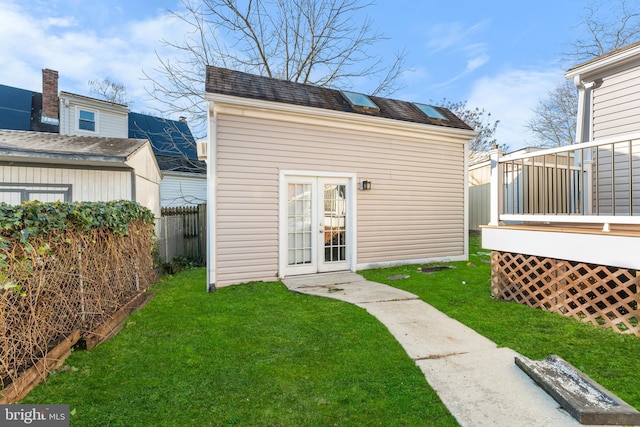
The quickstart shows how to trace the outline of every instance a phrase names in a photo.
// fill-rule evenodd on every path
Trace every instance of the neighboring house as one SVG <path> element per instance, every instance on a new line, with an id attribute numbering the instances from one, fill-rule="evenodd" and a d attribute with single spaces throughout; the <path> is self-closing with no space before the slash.
<path id="1" fill-rule="evenodd" d="M 0 201 L 12 204 L 18 204 L 28 200 L 73 202 L 78 201 L 107 201 L 123 199 L 136 201 L 150 209 L 158 218 L 160 214 L 158 191 L 161 176 L 154 159 L 150 144 L 147 140 L 123 138 L 112 138 L 73 136 L 28 131 L 0 130 Z"/>
<path id="2" fill-rule="evenodd" d="M 207 197 L 206 163 L 198 159 L 196 144 L 185 119 L 175 120 L 164 119 L 143 114 L 130 112 L 128 116 L 128 130 L 130 138 L 145 138 L 151 142 L 158 164 L 163 174 L 160 190 L 162 207 L 192 206 L 206 203 Z"/>
<path id="3" fill-rule="evenodd" d="M 125 105 L 115 103 L 62 91 L 59 95 L 60 108 L 59 133 L 63 135 L 97 136 L 115 138 L 128 138 L 128 120 L 129 108 Z"/>
<path id="4" fill-rule="evenodd" d="M 185 121 L 168 120 L 131 112 L 127 106 L 67 92 L 58 92 L 58 71 L 43 69 L 42 93 L 0 85 L 0 129 L 48 132 L 64 135 L 144 139 L 149 140 L 157 159 L 157 163 L 162 173 L 162 180 L 160 184 L 160 206 L 186 206 L 206 203 L 206 163 L 197 159 L 196 144 Z"/>
<path id="5" fill-rule="evenodd" d="M 468 258 L 467 215 L 467 142 L 477 134 L 447 109 L 420 104 L 357 94 L 252 75 L 215 67 L 207 67 L 206 98 L 209 108 L 208 164 L 210 181 L 208 200 L 208 289 L 255 280 L 270 280 L 292 275 L 448 260 L 464 260 Z"/>
<path id="6" fill-rule="evenodd" d="M 604 324 L 622 332 L 640 334 L 639 288 L 640 278 L 636 273 L 640 266 L 638 251 L 640 243 L 640 105 L 638 95 L 640 84 L 640 42 L 571 68 L 565 76 L 575 82 L 579 92 L 579 101 L 576 133 L 578 144 L 530 153 L 503 156 L 494 151 L 492 158 L 490 225 L 482 229 L 483 246 L 492 250 L 492 292 L 501 298 L 510 299 L 598 324 Z"/>
<path id="7" fill-rule="evenodd" d="M 1 201 L 9 203 L 19 203 L 26 200 L 105 201 L 120 199 L 134 200 L 149 208 L 156 216 L 160 216 L 160 185 L 161 174 L 148 141 L 128 138 L 127 123 L 128 107 L 65 92 L 58 93 L 58 72 L 46 68 L 42 72 L 43 93 L 38 93 L 5 86 L 0 87 L 0 121 L 2 137 L 0 141 Z"/>

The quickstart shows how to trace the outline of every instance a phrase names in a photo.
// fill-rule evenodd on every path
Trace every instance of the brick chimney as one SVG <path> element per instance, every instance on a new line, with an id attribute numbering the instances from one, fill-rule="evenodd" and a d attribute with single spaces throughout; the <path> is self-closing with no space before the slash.
<path id="1" fill-rule="evenodd" d="M 50 69 L 43 69 L 42 72 L 43 85 L 42 92 L 42 107 L 41 122 L 49 124 L 58 125 L 59 123 L 59 111 L 58 88 L 58 72 Z"/>

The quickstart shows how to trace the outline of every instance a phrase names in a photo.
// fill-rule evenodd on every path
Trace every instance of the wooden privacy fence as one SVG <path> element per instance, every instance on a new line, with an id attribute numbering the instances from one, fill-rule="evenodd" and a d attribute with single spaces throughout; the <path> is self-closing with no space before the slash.
<path id="1" fill-rule="evenodd" d="M 636 271 L 614 267 L 503 252 L 493 251 L 492 256 L 491 290 L 494 297 L 509 301 L 515 301 L 535 308 L 539 308 L 583 321 L 610 328 L 619 333 L 640 335 L 640 296 L 639 292 L 640 279 Z"/>
<path id="2" fill-rule="evenodd" d="M 160 257 L 163 262 L 170 262 L 177 256 L 183 256 L 202 265 L 206 264 L 206 204 L 202 204 L 195 206 L 173 207 L 162 208 L 157 240 Z"/>

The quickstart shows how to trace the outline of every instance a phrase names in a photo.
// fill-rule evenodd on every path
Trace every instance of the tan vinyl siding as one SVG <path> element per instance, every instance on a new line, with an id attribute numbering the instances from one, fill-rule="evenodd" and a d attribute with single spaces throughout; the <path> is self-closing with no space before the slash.
<path id="1" fill-rule="evenodd" d="M 621 71 L 612 76 L 604 78 L 600 86 L 593 90 L 592 114 L 593 118 L 593 139 L 598 139 L 640 131 L 640 116 L 637 112 L 640 105 L 640 68 Z"/>
<path id="2" fill-rule="evenodd" d="M 131 172 L 126 170 L 121 171 L 111 170 L 107 171 L 101 170 L 72 169 L 23 166 L 12 166 L 0 165 L 0 186 L 4 183 L 31 185 L 29 184 L 44 184 L 71 185 L 72 194 L 71 201 L 104 201 L 124 199 L 131 200 Z M 8 198 L 8 194 L 3 194 L 1 198 Z"/>
<path id="3" fill-rule="evenodd" d="M 274 280 L 278 272 L 279 170 L 331 173 L 356 173 L 358 178 L 372 181 L 373 190 L 357 193 L 357 258 L 359 264 L 464 255 L 464 145 L 459 138 L 440 137 L 426 141 L 424 136 L 401 136 L 333 127 L 329 124 L 322 126 L 218 113 L 216 121 L 217 143 L 216 155 L 217 187 L 216 286 L 253 280 Z"/>

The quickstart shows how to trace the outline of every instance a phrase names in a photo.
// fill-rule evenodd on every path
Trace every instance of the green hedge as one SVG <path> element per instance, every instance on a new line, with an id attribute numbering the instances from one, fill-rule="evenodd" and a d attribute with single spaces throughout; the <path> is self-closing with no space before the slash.
<path id="1" fill-rule="evenodd" d="M 18 238 L 22 243 L 26 243 L 29 238 L 56 231 L 74 230 L 79 231 L 88 231 L 94 228 L 101 228 L 112 232 L 117 235 L 126 236 L 129 229 L 129 224 L 135 221 L 140 221 L 145 224 L 153 224 L 154 216 L 150 210 L 135 202 L 124 200 L 105 202 L 76 202 L 72 203 L 56 202 L 45 203 L 36 201 L 23 203 L 19 205 L 9 205 L 4 202 L 0 203 L 0 248 L 7 249 L 8 240 Z M 5 259 L 0 259 L 0 268 L 6 267 Z"/>

